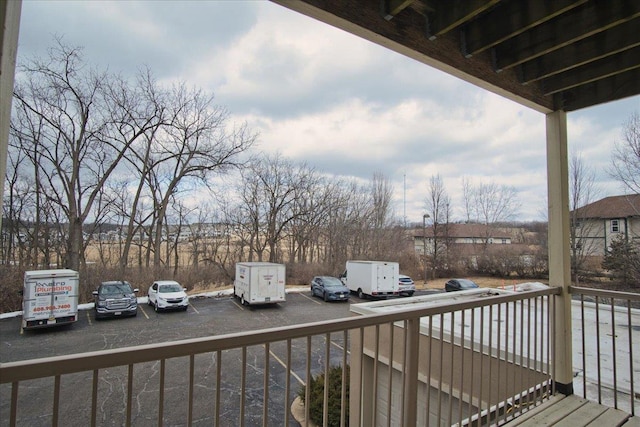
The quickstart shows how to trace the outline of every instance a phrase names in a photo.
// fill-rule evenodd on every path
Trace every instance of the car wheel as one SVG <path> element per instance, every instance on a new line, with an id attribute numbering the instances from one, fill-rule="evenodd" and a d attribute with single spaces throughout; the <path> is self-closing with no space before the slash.
<path id="1" fill-rule="evenodd" d="M 360 299 L 364 299 L 365 297 L 363 292 L 361 288 L 359 288 L 357 292 L 357 294 Z"/>
<path id="2" fill-rule="evenodd" d="M 147 305 L 150 306 L 152 306 L 153 305 L 151 300 L 149 296 L 148 298 Z"/>
<path id="3" fill-rule="evenodd" d="M 156 313 L 159 312 L 158 304 L 155 304 L 154 307 L 154 309 Z"/>
<path id="4" fill-rule="evenodd" d="M 243 294 L 241 297 L 241 304 L 242 306 L 246 306 L 247 305 Z"/>
<path id="5" fill-rule="evenodd" d="M 325 302 L 328 302 L 328 297 L 325 291 L 323 294 L 323 298 Z"/>
<path id="6" fill-rule="evenodd" d="M 183 311 L 187 311 L 188 307 L 188 305 L 183 307 Z"/>

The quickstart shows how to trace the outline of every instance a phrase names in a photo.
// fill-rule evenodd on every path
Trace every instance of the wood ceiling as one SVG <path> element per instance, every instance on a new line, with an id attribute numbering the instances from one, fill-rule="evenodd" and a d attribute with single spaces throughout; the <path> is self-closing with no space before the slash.
<path id="1" fill-rule="evenodd" d="M 640 94 L 640 0 L 271 0 L 277 3 L 367 39 L 545 113 L 558 110 L 572 111 Z"/>

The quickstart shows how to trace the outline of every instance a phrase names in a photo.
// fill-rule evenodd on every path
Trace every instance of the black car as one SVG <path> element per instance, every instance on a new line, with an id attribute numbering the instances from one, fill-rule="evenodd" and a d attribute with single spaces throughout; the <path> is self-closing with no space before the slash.
<path id="1" fill-rule="evenodd" d="M 479 288 L 479 286 L 474 282 L 468 279 L 452 279 L 447 281 L 445 285 L 445 291 L 448 292 L 466 290 L 470 289 Z"/>
<path id="2" fill-rule="evenodd" d="M 138 289 L 133 289 L 131 285 L 126 281 L 107 281 L 101 283 L 96 291 L 93 291 L 95 302 L 95 315 L 96 319 L 108 317 L 137 316 L 137 295 Z"/>
<path id="3" fill-rule="evenodd" d="M 311 282 L 311 291 L 313 296 L 320 296 L 326 301 L 349 301 L 350 291 L 338 278 L 327 276 L 315 276 Z"/>

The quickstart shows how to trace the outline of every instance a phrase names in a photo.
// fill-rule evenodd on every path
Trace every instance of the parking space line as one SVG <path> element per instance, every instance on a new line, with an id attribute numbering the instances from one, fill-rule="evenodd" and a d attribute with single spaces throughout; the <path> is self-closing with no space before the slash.
<path id="1" fill-rule="evenodd" d="M 297 293 L 300 295 L 319 305 L 321 305 L 321 302 L 317 301 L 317 300 L 312 298 L 305 295 L 304 293 L 300 292 L 301 293 Z"/>
<path id="2" fill-rule="evenodd" d="M 244 308 L 239 304 L 237 302 L 234 298 L 232 301 L 235 306 L 244 311 Z"/>
<path id="3" fill-rule="evenodd" d="M 193 307 L 191 308 L 197 313 L 195 314 L 200 314 L 198 310 L 190 303 L 189 302 L 189 306 Z"/>
<path id="4" fill-rule="evenodd" d="M 280 363 L 283 368 L 287 369 L 287 367 L 285 363 L 274 353 L 270 350 L 269 352 L 278 363 Z M 291 369 L 289 369 L 290 374 L 294 376 L 294 377 L 302 386 L 306 385 L 304 381 Z M 265 347 L 263 344 L 263 348 Z"/>
<path id="5" fill-rule="evenodd" d="M 142 305 L 137 306 L 139 307 L 143 314 L 148 320 L 149 318 L 149 317 L 144 309 Z"/>
<path id="6" fill-rule="evenodd" d="M 92 323 L 90 314 L 90 310 L 88 310 L 87 309 L 86 314 L 87 317 L 88 323 L 91 327 Z"/>
<path id="7" fill-rule="evenodd" d="M 336 347 L 342 351 L 346 350 L 343 347 L 335 342 L 336 341 L 331 340 L 330 344 Z M 347 354 L 350 355 L 350 351 L 348 350 L 347 349 Z M 326 342 L 326 338 L 325 336 L 325 340 Z"/>

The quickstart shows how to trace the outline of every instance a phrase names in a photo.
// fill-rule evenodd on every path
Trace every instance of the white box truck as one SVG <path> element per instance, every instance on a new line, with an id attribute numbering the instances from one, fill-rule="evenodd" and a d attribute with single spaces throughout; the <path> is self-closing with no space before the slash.
<path id="1" fill-rule="evenodd" d="M 23 311 L 22 322 L 22 328 L 27 329 L 56 326 L 75 322 L 78 318 L 79 278 L 79 272 L 68 269 L 25 271 L 22 306 Z"/>
<path id="2" fill-rule="evenodd" d="M 236 264 L 236 274 L 234 284 L 234 296 L 240 299 L 242 305 L 274 304 L 281 302 L 285 302 L 285 266 L 281 264 L 266 262 L 242 262 Z"/>
<path id="3" fill-rule="evenodd" d="M 383 298 L 399 296 L 399 265 L 397 262 L 375 261 L 346 261 L 346 271 L 339 277 L 342 281 L 352 292 L 356 292 L 359 298 L 370 297 Z"/>

